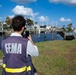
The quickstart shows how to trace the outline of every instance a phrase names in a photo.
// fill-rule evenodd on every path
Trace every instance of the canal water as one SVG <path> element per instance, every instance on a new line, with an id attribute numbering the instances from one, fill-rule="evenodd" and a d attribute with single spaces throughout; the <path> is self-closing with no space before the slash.
<path id="1" fill-rule="evenodd" d="M 53 33 L 45 33 L 47 34 L 43 33 L 39 34 L 41 35 L 37 34 L 33 34 L 32 37 L 33 41 L 36 42 L 40 42 L 53 40 L 63 40 L 63 39 L 60 35 L 56 33 L 52 34 Z"/>
<path id="2" fill-rule="evenodd" d="M 53 40 L 63 40 L 63 39 L 59 34 L 55 33 L 54 34 L 50 33 L 45 33 L 47 34 L 43 33 L 39 33 L 41 34 L 33 34 L 31 35 L 33 40 L 35 43 L 38 42 L 48 41 Z M 0 36 L 0 44 L 2 40 L 6 38 L 6 36 L 2 35 L 4 36 Z M 1 50 L 1 46 L 0 48 Z"/>

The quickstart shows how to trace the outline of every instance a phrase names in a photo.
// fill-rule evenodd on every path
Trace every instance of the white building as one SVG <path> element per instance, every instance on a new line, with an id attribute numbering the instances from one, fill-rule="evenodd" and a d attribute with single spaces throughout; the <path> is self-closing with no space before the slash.
<path id="1" fill-rule="evenodd" d="M 76 34 L 76 27 L 74 31 Z"/>
<path id="2" fill-rule="evenodd" d="M 51 29 L 51 26 L 46 26 L 47 31 L 48 30 Z"/>

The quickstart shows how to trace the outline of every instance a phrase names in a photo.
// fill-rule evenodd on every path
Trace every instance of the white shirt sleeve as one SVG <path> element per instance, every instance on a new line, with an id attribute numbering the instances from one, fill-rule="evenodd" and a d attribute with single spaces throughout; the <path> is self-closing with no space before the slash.
<path id="1" fill-rule="evenodd" d="M 26 49 L 27 53 L 28 54 L 31 56 L 38 56 L 39 54 L 37 46 L 33 45 L 30 41 L 28 41 L 27 46 L 27 51 Z"/>

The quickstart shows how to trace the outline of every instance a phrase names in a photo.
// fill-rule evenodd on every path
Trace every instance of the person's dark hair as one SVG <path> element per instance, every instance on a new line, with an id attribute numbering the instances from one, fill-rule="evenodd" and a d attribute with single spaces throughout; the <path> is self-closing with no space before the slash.
<path id="1" fill-rule="evenodd" d="M 12 26 L 15 32 L 16 31 L 20 31 L 22 28 L 23 27 L 25 26 L 26 22 L 26 21 L 22 15 L 19 15 L 15 16 L 12 20 Z"/>

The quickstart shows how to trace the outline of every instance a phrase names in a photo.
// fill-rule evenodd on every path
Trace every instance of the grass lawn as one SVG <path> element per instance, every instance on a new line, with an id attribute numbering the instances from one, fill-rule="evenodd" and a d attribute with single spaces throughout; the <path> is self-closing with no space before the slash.
<path id="1" fill-rule="evenodd" d="M 66 40 L 62 41 L 57 40 L 55 41 L 51 41 L 39 42 L 35 44 L 37 45 L 39 49 L 39 54 L 41 54 L 37 57 L 33 57 L 32 60 L 33 58 L 33 63 L 39 73 L 40 72 L 44 74 L 42 75 L 76 75 L 76 40 L 70 41 L 64 41 Z M 1 59 L 3 55 L 1 51 L 0 52 L 0 57 Z M 0 67 L 0 71 L 1 73 L 1 69 Z"/>

